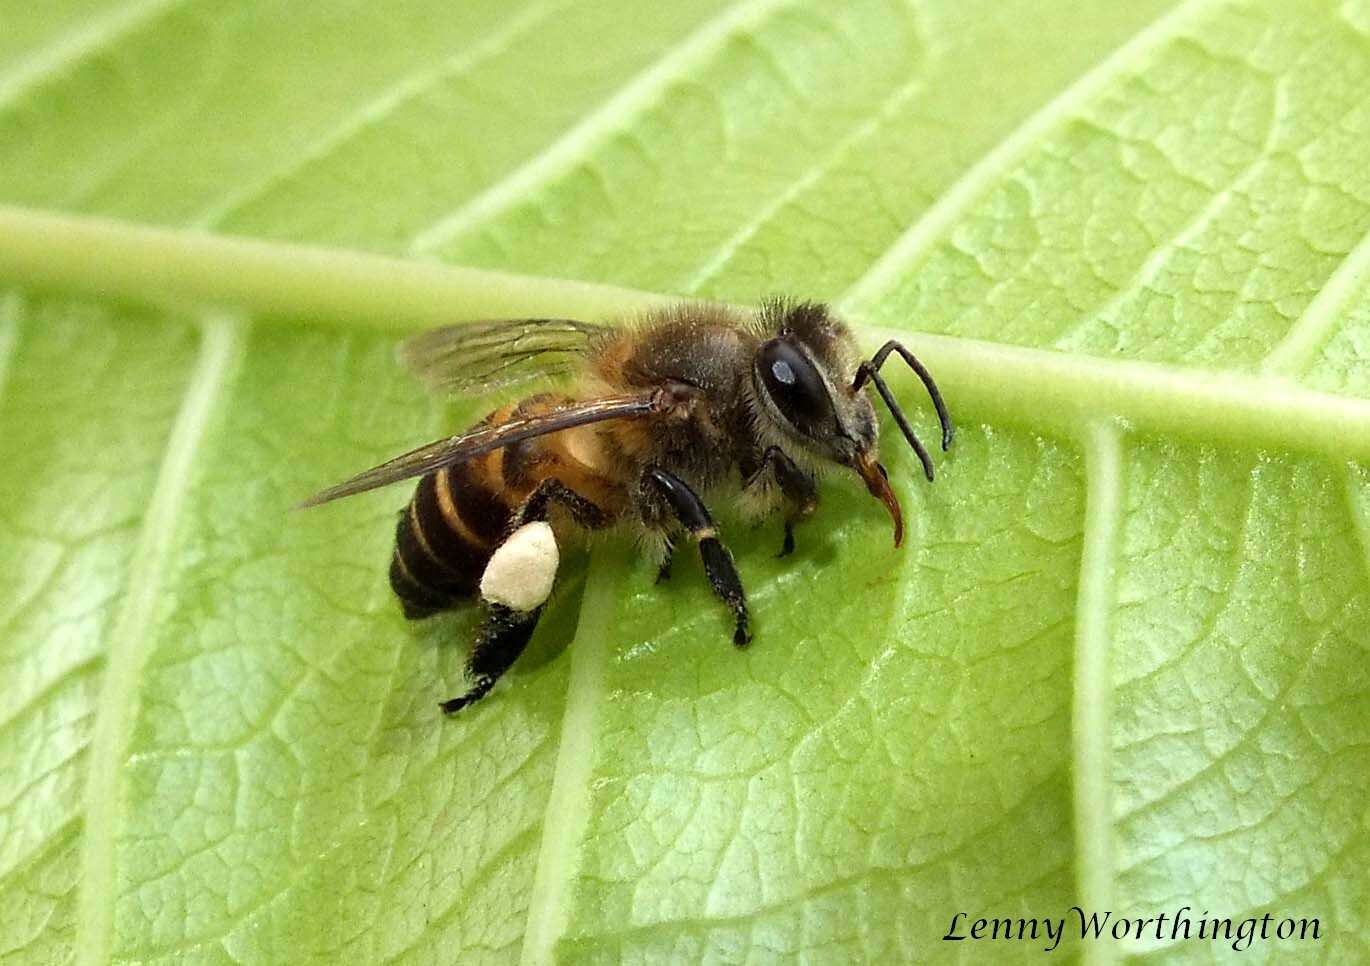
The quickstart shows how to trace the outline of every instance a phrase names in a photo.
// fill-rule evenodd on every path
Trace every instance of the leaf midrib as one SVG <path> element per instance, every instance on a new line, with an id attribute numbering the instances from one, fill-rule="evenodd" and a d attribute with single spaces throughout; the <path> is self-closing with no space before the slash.
<path id="1" fill-rule="evenodd" d="M 620 317 L 679 300 L 669 295 L 590 283 L 444 265 L 334 248 L 252 240 L 0 206 L 0 279 L 140 302 L 226 306 L 261 316 L 406 331 L 480 317 L 514 317 L 553 314 L 598 318 Z M 962 412 L 1035 430 L 1082 436 L 1090 423 L 1104 416 L 1124 420 L 1133 428 L 1202 440 L 1315 454 L 1340 460 L 1370 458 L 1370 401 L 1308 389 L 1275 372 L 1243 373 L 1076 354 L 865 325 L 857 318 L 858 329 L 870 340 L 898 337 L 912 345 L 926 360 Z M 1307 342 L 1326 332 L 1356 288 L 1370 256 L 1368 241 L 1337 272 L 1332 296 L 1315 300 L 1290 330 L 1300 358 L 1308 354 Z"/>

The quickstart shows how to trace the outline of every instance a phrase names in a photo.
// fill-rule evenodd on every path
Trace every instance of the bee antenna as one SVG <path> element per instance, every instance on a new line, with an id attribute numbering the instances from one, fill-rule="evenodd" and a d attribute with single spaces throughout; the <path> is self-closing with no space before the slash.
<path id="1" fill-rule="evenodd" d="M 941 428 L 942 450 L 948 450 L 954 437 L 954 429 L 944 400 L 930 372 L 914 354 L 898 341 L 890 340 L 883 345 L 870 360 L 862 363 L 857 372 L 852 387 L 853 391 L 859 390 L 868 379 L 875 382 L 878 391 L 891 410 L 905 435 L 913 446 L 921 452 L 921 447 L 916 441 L 908 425 L 878 371 L 892 352 L 897 352 L 901 357 L 919 377 L 929 394 L 938 415 Z"/>
<path id="2" fill-rule="evenodd" d="M 878 371 L 892 352 L 897 352 L 920 378 L 929 393 L 939 417 L 942 433 L 942 447 L 945 452 L 952 442 L 954 431 L 944 400 L 930 373 L 917 357 L 897 341 L 891 340 L 881 347 L 873 357 L 859 366 L 852 385 L 852 391 L 859 391 L 867 381 L 872 382 L 891 413 L 902 433 L 917 455 L 930 482 L 935 478 L 930 456 L 907 420 L 896 398 Z"/>
<path id="3" fill-rule="evenodd" d="M 904 436 L 915 451 L 923 467 L 926 476 L 929 481 L 934 480 L 934 468 L 929 454 L 913 430 L 889 387 L 877 371 L 870 369 L 869 378 L 886 404 Z M 863 362 L 863 369 L 870 364 Z"/>

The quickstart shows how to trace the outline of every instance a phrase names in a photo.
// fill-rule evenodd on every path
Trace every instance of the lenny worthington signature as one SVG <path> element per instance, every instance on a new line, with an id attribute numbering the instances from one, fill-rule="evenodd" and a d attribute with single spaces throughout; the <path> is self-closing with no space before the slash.
<path id="1" fill-rule="evenodd" d="M 1210 917 L 1206 909 L 1197 919 L 1190 916 L 1191 906 L 1149 917 L 1115 916 L 1112 911 L 1086 913 L 1081 907 L 1073 906 L 1061 917 L 1001 918 L 982 917 L 971 920 L 969 912 L 956 912 L 943 941 L 982 940 L 1045 941 L 1044 951 L 1057 949 L 1069 926 L 1080 939 L 1102 939 L 1173 942 L 1195 939 L 1230 942 L 1233 950 L 1242 951 L 1258 940 L 1320 939 L 1320 920 L 1316 918 L 1276 918 L 1271 914 L 1240 919 Z"/>

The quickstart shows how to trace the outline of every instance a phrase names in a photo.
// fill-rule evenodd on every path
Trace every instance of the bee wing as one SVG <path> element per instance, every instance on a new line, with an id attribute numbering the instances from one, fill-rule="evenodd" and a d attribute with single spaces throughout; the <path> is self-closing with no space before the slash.
<path id="1" fill-rule="evenodd" d="M 448 326 L 422 332 L 399 344 L 397 359 L 435 393 L 477 395 L 542 376 L 556 376 L 572 371 L 588 349 L 592 338 L 603 327 L 570 319 L 513 319 L 482 321 Z"/>
<path id="2" fill-rule="evenodd" d="M 616 419 L 642 418 L 667 411 L 674 405 L 667 392 L 658 389 L 639 393 L 608 396 L 569 405 L 547 412 L 509 420 L 498 425 L 480 427 L 466 433 L 433 442 L 374 467 L 317 494 L 301 504 L 300 508 L 314 506 L 407 479 L 425 475 L 442 467 L 458 463 L 525 440 L 592 423 Z"/>

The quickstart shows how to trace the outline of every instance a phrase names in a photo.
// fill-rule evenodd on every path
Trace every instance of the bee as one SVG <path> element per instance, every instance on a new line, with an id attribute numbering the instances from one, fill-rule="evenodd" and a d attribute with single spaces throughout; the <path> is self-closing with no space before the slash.
<path id="1" fill-rule="evenodd" d="M 399 520 L 388 578 L 407 618 L 418 620 L 480 597 L 485 613 L 467 663 L 470 690 L 439 705 L 450 715 L 486 695 L 525 649 L 555 581 L 560 544 L 576 533 L 625 524 L 640 531 L 655 551 L 661 580 L 667 578 L 676 545 L 686 539 L 696 546 L 712 590 L 732 612 L 734 645 L 744 648 L 751 640 L 746 596 L 733 559 L 700 493 L 730 489 L 772 512 L 784 507 L 783 557 L 795 550 L 794 527 L 814 515 L 818 505 L 817 474 L 830 467 L 853 470 L 891 515 L 895 548 L 903 538 L 902 510 L 878 456 L 878 425 L 868 386 L 883 400 L 931 482 L 934 464 L 879 371 L 893 354 L 908 364 L 924 384 L 940 420 L 942 449 L 950 448 L 954 428 L 932 375 L 907 348 L 893 340 L 863 361 L 849 327 L 821 303 L 775 299 L 754 313 L 716 305 L 682 304 L 653 311 L 623 326 L 562 319 L 519 319 L 459 324 L 422 333 L 400 345 L 399 359 L 433 389 L 478 395 L 541 376 L 570 376 L 568 391 L 536 393 L 492 412 L 466 432 L 422 446 L 319 493 L 303 505 L 311 506 L 418 476 L 419 484 Z"/>

